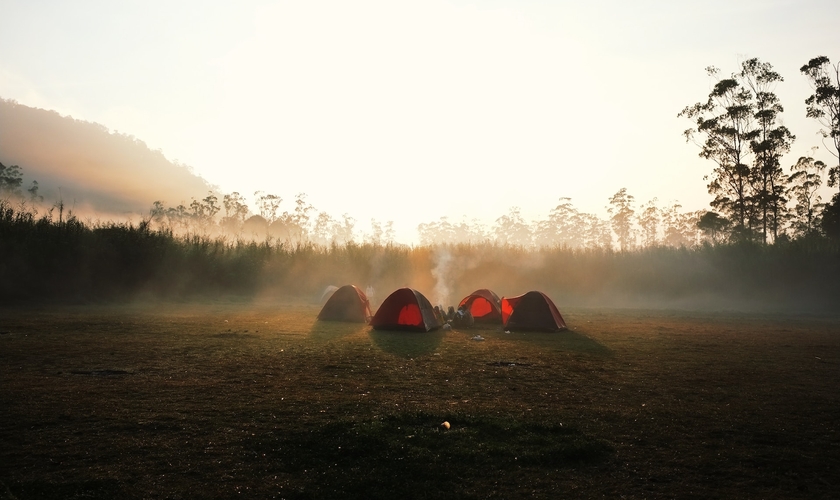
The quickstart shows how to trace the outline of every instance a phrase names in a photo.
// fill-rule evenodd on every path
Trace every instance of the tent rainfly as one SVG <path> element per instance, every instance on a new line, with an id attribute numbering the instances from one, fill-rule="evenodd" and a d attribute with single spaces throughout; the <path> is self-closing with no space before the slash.
<path id="1" fill-rule="evenodd" d="M 354 285 L 345 285 L 335 290 L 324 305 L 318 316 L 318 320 L 354 322 L 368 322 L 372 316 L 368 299 L 364 292 L 358 287 Z"/>
<path id="2" fill-rule="evenodd" d="M 488 289 L 479 289 L 462 299 L 458 307 L 467 309 L 473 316 L 475 322 L 486 323 L 501 323 L 502 318 L 501 309 L 501 301 L 497 294 Z"/>
<path id="3" fill-rule="evenodd" d="M 416 290 L 409 288 L 400 288 L 389 295 L 380 306 L 370 322 L 370 326 L 377 330 L 391 330 L 427 332 L 443 327 L 443 319 L 436 314 L 431 304 L 423 294 Z"/>
<path id="4" fill-rule="evenodd" d="M 566 325 L 558 309 L 549 297 L 540 291 L 531 291 L 522 295 L 508 298 L 502 298 L 501 303 L 502 321 L 505 329 L 513 331 L 543 331 L 554 332 L 567 329 Z"/>

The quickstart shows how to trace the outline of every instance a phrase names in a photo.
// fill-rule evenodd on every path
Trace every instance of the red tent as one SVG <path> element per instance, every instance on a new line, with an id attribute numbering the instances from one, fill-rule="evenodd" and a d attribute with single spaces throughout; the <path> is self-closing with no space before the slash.
<path id="1" fill-rule="evenodd" d="M 506 330 L 515 330 L 550 331 L 554 332 L 566 329 L 566 324 L 557 308 L 550 298 L 540 291 L 531 291 L 516 297 L 502 298 L 501 302 L 502 322 Z"/>
<path id="2" fill-rule="evenodd" d="M 400 330 L 426 332 L 434 330 L 443 326 L 443 320 L 435 314 L 434 309 L 426 297 L 418 291 L 410 288 L 400 288 L 392 293 L 384 300 L 371 320 L 369 325 L 378 330 Z"/>
<path id="3" fill-rule="evenodd" d="M 368 299 L 363 291 L 355 285 L 346 285 L 334 291 L 323 307 L 318 316 L 318 320 L 325 320 L 355 322 L 366 322 L 372 317 Z"/>
<path id="4" fill-rule="evenodd" d="M 495 293 L 488 289 L 479 289 L 462 299 L 459 304 L 458 308 L 464 307 L 471 313 L 476 322 L 487 322 L 501 323 L 502 318 L 501 307 L 501 300 Z"/>

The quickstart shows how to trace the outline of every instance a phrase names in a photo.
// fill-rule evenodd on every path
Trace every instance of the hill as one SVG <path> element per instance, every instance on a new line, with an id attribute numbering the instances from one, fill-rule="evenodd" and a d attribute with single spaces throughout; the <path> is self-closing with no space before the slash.
<path id="1" fill-rule="evenodd" d="M 195 174 L 185 165 L 170 161 L 159 151 L 152 150 L 142 141 L 132 136 L 113 132 L 103 125 L 75 119 L 53 111 L 29 107 L 10 100 L 0 99 L 0 161 L 6 165 L 18 165 L 22 170 L 26 187 L 35 179 L 40 185 L 39 192 L 49 204 L 62 199 L 67 207 L 81 214 L 114 215 L 145 214 L 157 199 L 172 205 L 203 197 L 213 188 L 206 180 Z"/>

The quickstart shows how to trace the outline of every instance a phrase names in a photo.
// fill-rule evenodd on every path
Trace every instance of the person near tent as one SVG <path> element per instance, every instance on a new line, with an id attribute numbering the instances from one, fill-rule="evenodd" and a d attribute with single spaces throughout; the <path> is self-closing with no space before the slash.
<path id="1" fill-rule="evenodd" d="M 452 321 L 452 325 L 458 327 L 463 327 L 468 328 L 473 326 L 475 322 L 472 314 L 468 308 L 462 306 L 458 308 Z"/>
<path id="2" fill-rule="evenodd" d="M 374 287 L 370 284 L 368 284 L 365 291 L 365 295 L 367 296 L 368 300 L 371 305 L 374 305 L 375 301 L 375 291 Z"/>

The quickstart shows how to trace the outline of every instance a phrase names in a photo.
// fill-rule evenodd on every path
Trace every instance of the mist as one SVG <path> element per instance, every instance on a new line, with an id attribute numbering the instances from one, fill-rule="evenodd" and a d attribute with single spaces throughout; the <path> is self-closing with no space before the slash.
<path id="1" fill-rule="evenodd" d="M 213 188 L 204 179 L 190 171 L 189 167 L 170 161 L 159 151 L 150 150 L 140 139 L 111 131 L 103 125 L 78 120 L 50 111 L 25 106 L 9 100 L 0 99 L 0 161 L 8 165 L 18 165 L 23 169 L 25 187 L 37 180 L 40 194 L 48 205 L 62 201 L 66 207 L 78 215 L 85 217 L 122 220 L 147 214 L 153 202 L 159 200 L 174 204 L 205 196 Z"/>

